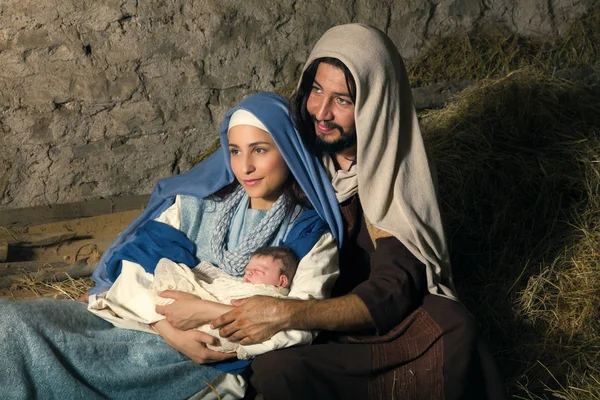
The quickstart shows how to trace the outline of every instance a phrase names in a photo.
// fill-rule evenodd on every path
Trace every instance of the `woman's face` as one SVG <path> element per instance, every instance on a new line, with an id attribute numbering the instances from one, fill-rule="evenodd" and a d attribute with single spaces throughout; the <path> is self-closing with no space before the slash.
<path id="1" fill-rule="evenodd" d="M 238 125 L 231 128 L 228 134 L 231 165 L 235 177 L 245 190 L 250 198 L 250 208 L 268 210 L 281 194 L 290 172 L 277 146 L 268 132 L 256 127 L 248 125 Z"/>

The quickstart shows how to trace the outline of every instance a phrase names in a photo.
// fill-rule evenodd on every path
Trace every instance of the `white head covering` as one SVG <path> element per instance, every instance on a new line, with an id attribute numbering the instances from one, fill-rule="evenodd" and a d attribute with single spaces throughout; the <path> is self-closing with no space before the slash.
<path id="1" fill-rule="evenodd" d="M 248 125 L 256 127 L 265 131 L 269 132 L 262 122 L 258 118 L 248 111 L 241 109 L 237 109 L 232 115 L 229 121 L 228 131 L 233 127 L 240 125 Z"/>
<path id="2" fill-rule="evenodd" d="M 356 83 L 355 118 L 357 134 L 357 164 L 348 171 L 337 171 L 330 157 L 326 156 L 324 162 L 338 196 L 338 201 L 342 201 L 358 191 L 362 207 L 367 218 L 372 225 L 395 236 L 426 266 L 429 293 L 455 298 L 448 251 L 438 205 L 436 191 L 412 99 L 412 95 L 403 61 L 395 45 L 386 34 L 375 28 L 360 24 L 349 24 L 335 27 L 327 31 L 316 44 L 305 65 L 304 70 L 317 58 L 330 57 L 338 59 L 346 65 L 352 74 Z"/>

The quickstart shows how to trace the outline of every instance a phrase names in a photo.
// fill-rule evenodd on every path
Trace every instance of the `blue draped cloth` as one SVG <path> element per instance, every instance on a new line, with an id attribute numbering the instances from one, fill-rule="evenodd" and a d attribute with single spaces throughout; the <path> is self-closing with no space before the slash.
<path id="1" fill-rule="evenodd" d="M 110 259 L 107 262 L 106 270 L 108 278 L 114 282 L 120 273 L 122 268 L 122 260 L 130 261 L 138 264 L 142 266 L 146 272 L 153 273 L 158 261 L 162 258 L 166 258 L 177 263 L 182 263 L 191 268 L 195 267 L 197 264 L 194 254 L 194 245 L 186 236 L 183 232 L 165 223 L 149 220 L 140 226 L 131 241 L 114 252 Z"/>
<path id="2" fill-rule="evenodd" d="M 13 400 L 78 399 L 122 399 L 126 400 L 171 399 L 186 399 L 203 389 L 222 373 L 220 369 L 196 363 L 167 344 L 160 336 L 150 333 L 118 328 L 88 311 L 86 303 L 69 300 L 40 299 L 15 301 L 0 298 L 0 359 L 0 398 Z"/>
<path id="3" fill-rule="evenodd" d="M 304 146 L 294 126 L 289 114 L 287 100 L 277 94 L 264 92 L 252 95 L 243 100 L 239 105 L 226 113 L 219 130 L 221 143 L 221 148 L 204 161 L 185 173 L 158 181 L 154 189 L 147 207 L 142 214 L 131 223 L 117 238 L 100 260 L 93 274 L 96 286 L 90 289 L 89 294 L 102 293 L 110 288 L 112 282 L 107 273 L 107 263 L 115 252 L 125 244 L 133 240 L 136 230 L 145 222 L 156 218 L 164 211 L 173 204 L 177 195 L 189 195 L 201 198 L 211 195 L 234 180 L 229 158 L 227 132 L 231 115 L 239 109 L 247 110 L 257 117 L 265 126 L 273 138 L 287 164 L 315 211 L 325 222 L 339 245 L 341 245 L 343 230 L 343 221 L 333 189 L 328 178 L 317 157 L 309 153 Z"/>
<path id="4" fill-rule="evenodd" d="M 328 227 L 318 213 L 314 210 L 308 210 L 304 212 L 295 220 L 292 228 L 285 239 L 279 244 L 288 247 L 301 259 L 309 252 L 323 234 L 327 231 Z"/>

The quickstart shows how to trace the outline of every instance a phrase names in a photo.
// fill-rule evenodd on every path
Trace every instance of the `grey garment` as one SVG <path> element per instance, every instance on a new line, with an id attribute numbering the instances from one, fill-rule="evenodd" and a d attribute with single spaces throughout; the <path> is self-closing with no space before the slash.
<path id="1" fill-rule="evenodd" d="M 196 247 L 196 256 L 199 261 L 206 261 L 211 263 L 217 265 L 217 256 L 212 253 L 210 236 L 211 237 L 218 219 L 218 202 L 210 197 L 203 199 L 192 196 L 184 195 L 180 195 L 180 226 L 179 228 Z M 248 232 L 252 232 L 260 223 L 262 219 L 266 214 L 266 210 L 257 210 L 245 208 L 244 213 L 236 212 L 234 217 L 240 217 L 241 224 L 236 224 L 232 233 L 233 217 L 229 224 L 228 241 L 228 247 L 235 248 L 243 236 Z"/>
<path id="2" fill-rule="evenodd" d="M 201 261 L 207 261 L 220 267 L 219 258 L 213 252 L 210 244 L 212 235 L 218 218 L 217 209 L 219 202 L 210 198 L 201 199 L 193 196 L 180 195 L 180 224 L 179 228 L 196 247 L 196 257 Z M 230 221 L 227 234 L 227 250 L 236 249 L 245 237 L 252 235 L 257 229 L 267 214 L 266 210 L 248 209 L 249 199 L 245 198 L 237 207 Z M 292 212 L 287 215 L 269 240 L 263 246 L 275 246 L 280 244 L 285 238 L 293 226 L 294 222 L 305 209 L 302 205 L 296 204 Z"/>
<path id="3" fill-rule="evenodd" d="M 143 332 L 116 328 L 111 324 L 87 311 L 85 303 L 68 300 L 43 299 L 16 301 L 0 299 L 0 398 L 5 399 L 180 399 L 188 398 L 206 387 L 205 382 L 210 382 L 222 372 L 210 366 L 197 364 L 168 345 L 160 336 Z"/>
<path id="4" fill-rule="evenodd" d="M 258 225 L 251 234 L 244 235 L 235 248 L 230 248 L 227 243 L 227 239 L 230 225 L 237 210 L 242 203 L 242 199 L 248 196 L 242 187 L 238 185 L 238 188 L 221 202 L 217 204 L 217 220 L 210 239 L 211 252 L 217 257 L 217 264 L 224 271 L 233 276 L 244 276 L 246 265 L 249 261 L 252 252 L 258 248 L 265 246 L 275 236 L 285 219 L 289 217 L 294 206 L 294 202 L 290 194 L 285 191 L 272 205 Z"/>

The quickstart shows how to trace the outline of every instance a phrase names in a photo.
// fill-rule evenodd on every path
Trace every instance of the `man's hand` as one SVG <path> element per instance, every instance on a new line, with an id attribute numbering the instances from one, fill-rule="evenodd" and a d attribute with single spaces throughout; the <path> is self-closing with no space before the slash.
<path id="1" fill-rule="evenodd" d="M 273 297 L 257 296 L 239 300 L 232 300 L 232 304 L 238 307 L 215 319 L 210 326 L 218 330 L 221 337 L 245 345 L 259 343 L 271 338 L 275 333 L 285 329 L 326 330 L 345 332 L 357 332 L 374 329 L 374 325 L 368 309 L 359 297 L 353 294 L 349 294 L 338 298 L 319 300 L 278 299 Z"/>
<path id="2" fill-rule="evenodd" d="M 203 364 L 221 361 L 237 357 L 235 353 L 225 353 L 212 350 L 206 347 L 207 344 L 213 345 L 218 345 L 220 340 L 203 332 L 195 330 L 189 330 L 185 331 L 179 330 L 173 327 L 164 319 L 153 324 L 154 328 L 169 345 L 195 362 L 199 364 Z"/>
<path id="3" fill-rule="evenodd" d="M 264 296 L 254 296 L 246 299 L 232 300 L 232 303 L 236 308 L 222 315 L 211 323 L 211 327 L 215 329 L 220 329 L 219 333 L 222 337 L 234 342 L 238 342 L 243 345 L 259 343 L 271 338 L 274 334 L 288 327 L 289 321 L 289 312 L 286 303 L 291 301 Z"/>
<path id="4" fill-rule="evenodd" d="M 207 323 L 223 313 L 215 314 L 211 307 L 214 303 L 203 300 L 193 294 L 177 291 L 168 290 L 163 292 L 159 293 L 159 297 L 170 298 L 176 300 L 172 303 L 164 306 L 157 305 L 155 309 L 157 313 L 164 315 L 171 326 L 180 330 L 185 330 L 192 329 Z"/>

